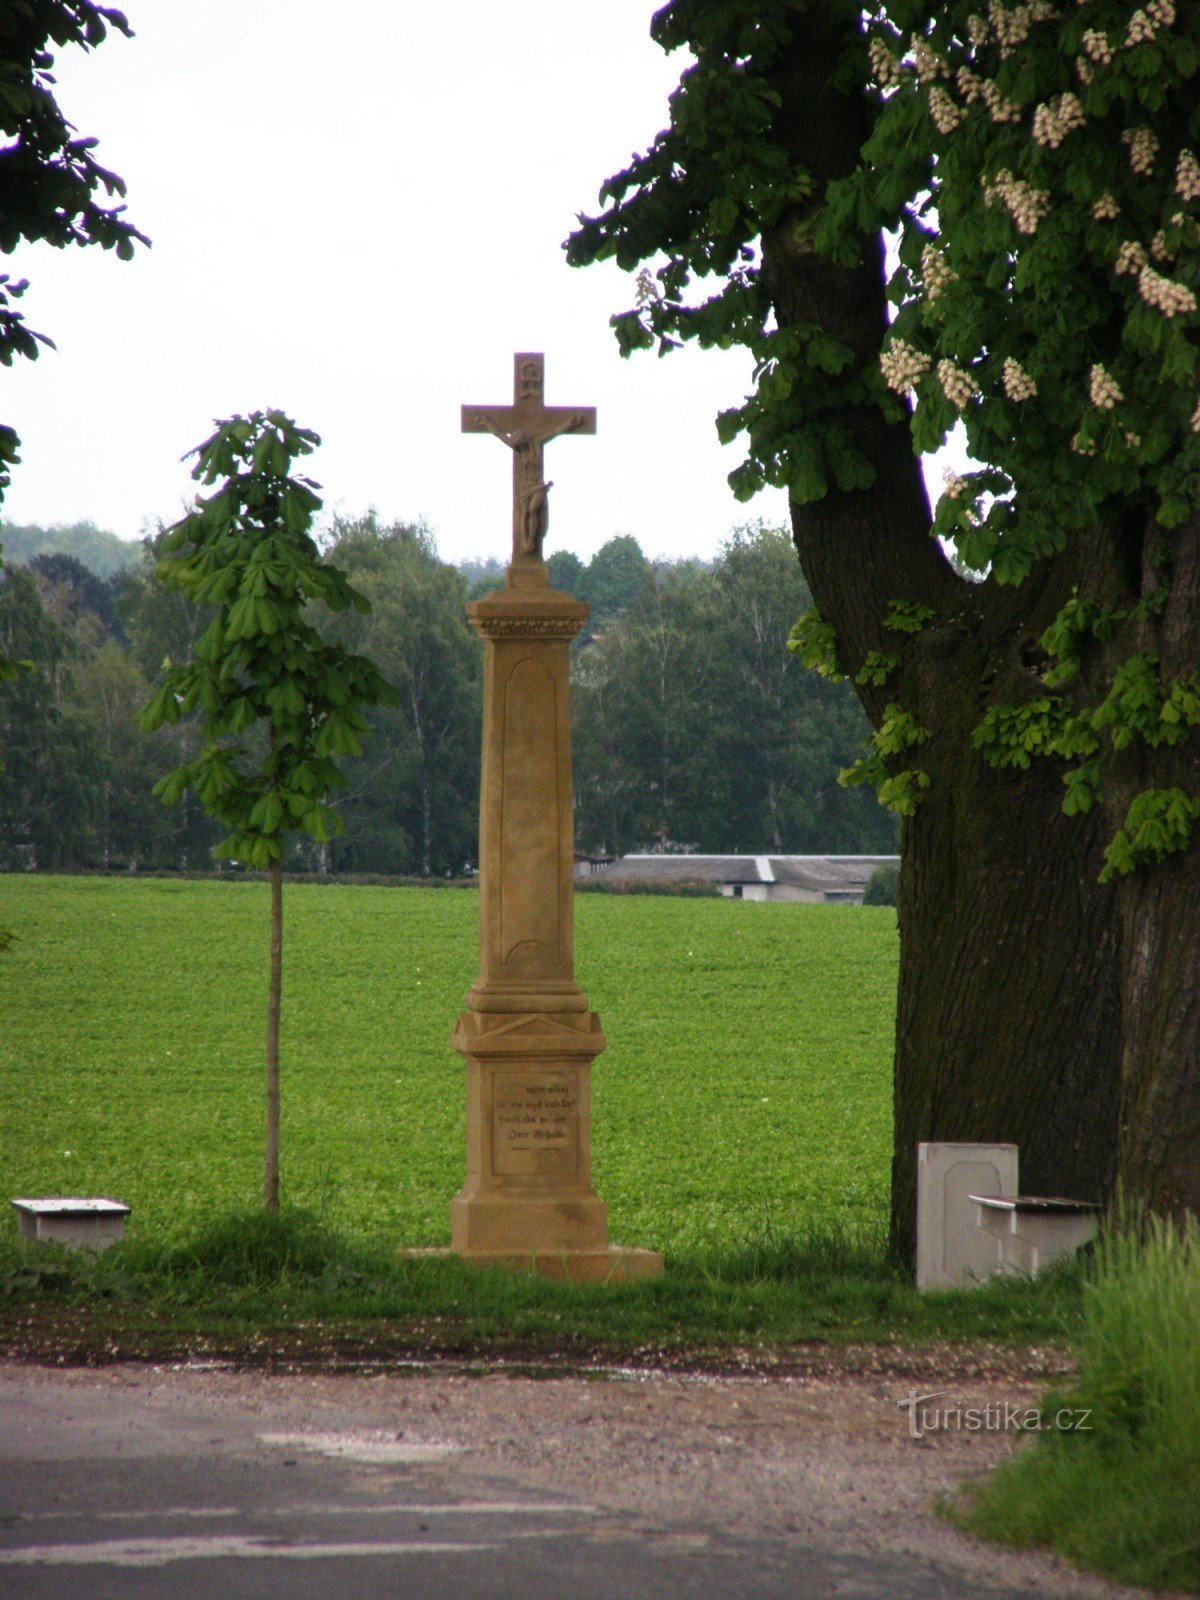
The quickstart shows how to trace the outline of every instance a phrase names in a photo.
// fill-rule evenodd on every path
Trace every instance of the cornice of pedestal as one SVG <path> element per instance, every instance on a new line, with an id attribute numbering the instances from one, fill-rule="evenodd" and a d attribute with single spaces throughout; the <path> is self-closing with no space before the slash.
<path id="1" fill-rule="evenodd" d="M 591 1060 L 605 1049 L 606 1042 L 597 1013 L 481 1013 L 469 1011 L 460 1015 L 452 1040 L 452 1045 L 463 1054 L 477 1059 L 549 1057 L 555 1059 L 574 1057 Z"/>
<path id="2" fill-rule="evenodd" d="M 509 566 L 505 587 L 468 604 L 466 608 L 469 622 L 482 637 L 498 640 L 517 638 L 571 639 L 580 631 L 590 611 L 587 604 L 549 586 L 544 563 L 531 561 L 520 566 Z"/>

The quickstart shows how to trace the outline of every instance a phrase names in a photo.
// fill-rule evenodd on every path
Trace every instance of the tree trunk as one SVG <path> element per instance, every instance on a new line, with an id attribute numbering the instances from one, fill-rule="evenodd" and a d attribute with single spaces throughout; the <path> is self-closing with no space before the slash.
<path id="1" fill-rule="evenodd" d="M 924 769 L 932 781 L 917 812 L 904 820 L 899 911 L 901 951 L 894 1079 L 895 1130 L 891 1228 L 894 1251 L 909 1262 L 914 1254 L 916 1146 L 923 1139 L 1017 1142 L 1023 1189 L 1100 1200 L 1112 1183 L 1117 1121 L 1120 938 L 1112 890 L 1099 887 L 1101 821 L 1063 817 L 1061 768 L 1047 761 L 1017 773 L 995 773 L 971 747 L 971 733 L 989 703 L 1028 697 L 1037 683 L 1024 663 L 1069 591 L 1069 572 L 1048 564 L 1017 591 L 960 580 L 931 536 L 928 504 L 905 422 L 888 426 L 876 409 L 864 408 L 848 421 L 877 474 L 873 487 L 791 507 L 795 544 L 817 608 L 834 629 L 842 664 L 852 676 L 871 650 L 901 655 L 901 669 L 885 687 L 860 686 L 860 699 L 877 727 L 889 702 L 900 704 L 934 735 L 897 764 Z M 814 322 L 874 362 L 886 324 L 881 243 L 865 237 L 861 265 L 845 268 L 812 253 L 799 218 L 791 217 L 763 241 L 764 279 L 781 327 Z M 818 187 L 852 170 L 869 127 L 866 98 L 848 98 L 835 87 L 839 40 L 823 8 L 808 8 L 793 61 L 776 81 L 782 97 L 778 135 Z M 936 613 L 933 623 L 916 637 L 884 630 L 882 620 L 892 600 L 919 602 Z"/>
<path id="2" fill-rule="evenodd" d="M 270 968 L 268 1002 L 266 1092 L 266 1126 L 263 1197 L 265 1208 L 271 1213 L 279 1210 L 279 1122 L 280 1118 L 279 1043 L 282 969 L 282 862 L 275 858 L 270 865 Z"/>
<path id="3" fill-rule="evenodd" d="M 1187 848 L 1121 877 L 1118 892 L 1123 938 L 1122 984 L 1123 1024 L 1118 1176 L 1125 1196 L 1164 1214 L 1200 1213 L 1200 821 Z M 1138 652 L 1157 662 L 1161 684 L 1194 682 L 1200 672 L 1200 648 L 1196 620 L 1200 613 L 1200 517 L 1172 529 L 1169 548 L 1157 526 L 1124 527 L 1096 585 L 1100 600 L 1127 608 L 1131 620 L 1106 648 L 1097 651 L 1103 671 L 1091 685 L 1093 697 L 1125 656 Z M 1179 744 L 1149 747 L 1137 738 L 1122 752 L 1110 755 L 1103 771 L 1107 790 L 1106 823 L 1110 837 L 1122 824 L 1133 797 L 1147 789 L 1177 789 L 1194 799 L 1200 798 L 1200 729 Z M 1165 605 L 1139 617 L 1137 601 L 1166 590 Z"/>

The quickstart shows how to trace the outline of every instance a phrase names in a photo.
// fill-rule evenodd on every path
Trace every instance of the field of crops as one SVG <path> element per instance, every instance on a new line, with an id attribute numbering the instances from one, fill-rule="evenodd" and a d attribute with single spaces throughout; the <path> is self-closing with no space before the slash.
<path id="1" fill-rule="evenodd" d="M 897 929 L 892 909 L 585 895 L 576 902 L 577 976 L 600 1015 L 610 1044 L 593 1069 L 593 1172 L 617 1241 L 667 1248 L 678 1260 L 707 1245 L 733 1246 L 831 1220 L 875 1221 L 886 1208 Z M 260 1181 L 268 933 L 266 885 L 246 882 L 0 877 L 0 923 L 19 937 L 0 961 L 0 1194 L 109 1193 L 132 1203 L 131 1234 L 181 1236 L 204 1216 L 257 1197 Z M 328 1212 L 343 1230 L 425 1245 L 449 1241 L 449 1202 L 463 1180 L 463 1068 L 447 1041 L 475 969 L 477 901 L 473 892 L 296 884 L 287 886 L 283 1027 L 283 1174 L 285 1199 Z"/>

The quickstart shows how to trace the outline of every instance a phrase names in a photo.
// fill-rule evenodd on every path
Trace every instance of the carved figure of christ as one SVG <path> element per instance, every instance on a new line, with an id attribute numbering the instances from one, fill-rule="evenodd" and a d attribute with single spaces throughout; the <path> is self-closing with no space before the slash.
<path id="1" fill-rule="evenodd" d="M 514 396 L 512 405 L 498 406 L 463 405 L 461 426 L 463 433 L 491 432 L 513 451 L 512 562 L 540 561 L 548 522 L 548 490 L 552 485 L 544 480 L 543 447 L 550 440 L 567 433 L 594 434 L 596 430 L 596 408 L 545 407 L 544 400 L 544 356 L 540 353 L 517 353 L 514 357 Z"/>

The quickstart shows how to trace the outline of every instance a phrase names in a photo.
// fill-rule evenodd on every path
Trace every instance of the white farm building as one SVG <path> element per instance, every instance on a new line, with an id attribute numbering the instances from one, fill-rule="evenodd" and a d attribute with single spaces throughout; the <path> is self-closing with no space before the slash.
<path id="1" fill-rule="evenodd" d="M 606 881 L 630 883 L 717 883 L 723 896 L 751 900 L 820 903 L 861 903 L 868 882 L 877 867 L 899 865 L 899 855 L 850 856 L 801 856 L 665 854 L 630 854 L 600 869 L 599 874 Z"/>

